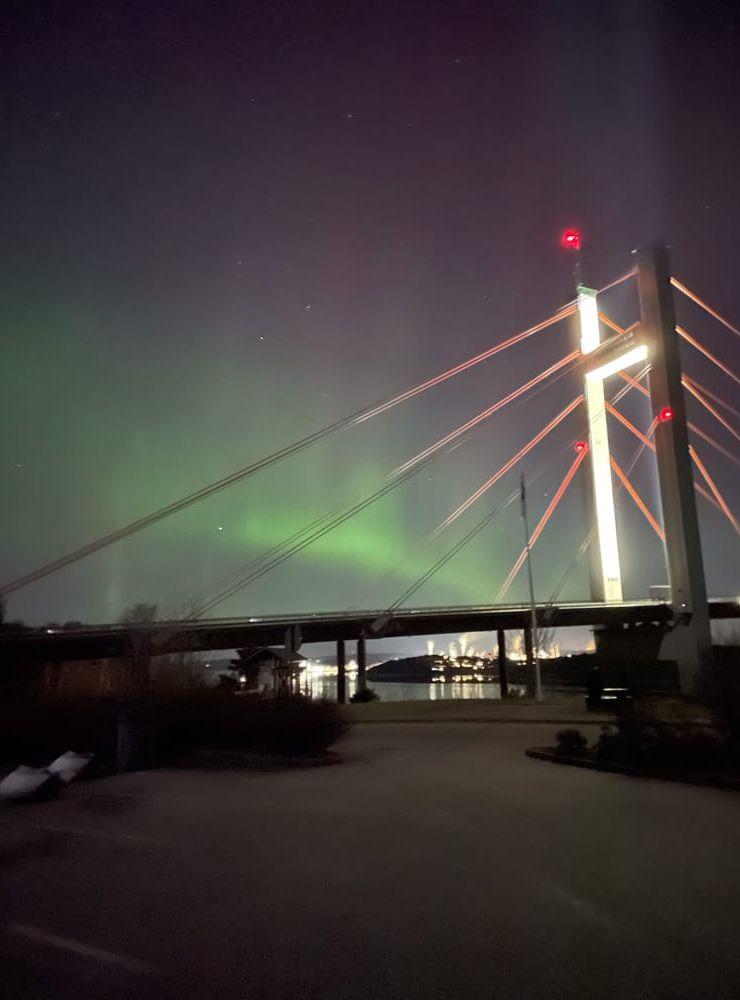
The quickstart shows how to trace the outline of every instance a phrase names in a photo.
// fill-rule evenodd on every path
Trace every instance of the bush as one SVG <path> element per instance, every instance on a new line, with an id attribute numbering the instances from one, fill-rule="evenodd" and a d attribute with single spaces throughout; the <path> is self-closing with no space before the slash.
<path id="1" fill-rule="evenodd" d="M 567 754 L 574 754 L 581 753 L 587 748 L 587 740 L 578 729 L 562 729 L 556 735 L 556 748 L 558 753 Z"/>
<path id="2" fill-rule="evenodd" d="M 703 668 L 700 682 L 701 700 L 712 712 L 719 727 L 733 740 L 740 741 L 740 646 L 734 645 L 714 646 L 712 662 Z"/>
<path id="3" fill-rule="evenodd" d="M 203 748 L 238 750 L 245 749 L 287 755 L 314 755 L 325 751 L 342 736 L 346 728 L 337 706 L 323 701 L 313 701 L 302 696 L 279 698 L 229 694 L 218 690 L 200 695 L 168 702 L 162 706 L 162 742 L 165 755 L 174 755 L 183 750 Z"/>
<path id="4" fill-rule="evenodd" d="M 135 741 L 145 740 L 144 758 L 151 764 L 175 759 L 180 753 L 198 749 L 248 750 L 293 756 L 320 754 L 334 744 L 347 729 L 337 706 L 326 702 L 315 702 L 300 696 L 276 699 L 235 695 L 216 690 L 130 701 L 104 699 L 57 702 L 27 699 L 0 704 L 0 761 L 13 765 L 21 763 L 42 766 L 64 751 L 71 750 L 94 753 L 101 764 L 115 767 L 118 742 L 119 720 L 124 717 Z"/>
<path id="5" fill-rule="evenodd" d="M 721 767 L 728 762 L 727 743 L 715 730 L 683 721 L 669 722 L 638 715 L 632 718 L 619 719 L 615 727 L 604 726 L 595 751 L 601 759 L 649 767 L 685 770 Z"/>
<path id="6" fill-rule="evenodd" d="M 366 703 L 379 700 L 379 696 L 376 692 L 369 688 L 364 688 L 366 689 L 356 691 L 350 698 L 350 703 Z"/>

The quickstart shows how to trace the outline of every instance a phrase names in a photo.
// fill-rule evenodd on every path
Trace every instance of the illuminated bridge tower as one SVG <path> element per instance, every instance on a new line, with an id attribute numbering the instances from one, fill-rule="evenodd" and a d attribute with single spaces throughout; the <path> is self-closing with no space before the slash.
<path id="1" fill-rule="evenodd" d="M 582 353 L 588 358 L 585 376 L 585 394 L 589 426 L 592 490 L 592 510 L 598 542 L 594 556 L 596 595 L 609 603 L 623 600 L 604 388 L 605 378 L 636 365 L 650 364 L 649 381 L 664 528 L 666 560 L 674 625 L 664 641 L 662 655 L 678 661 L 681 687 L 685 693 L 695 693 L 699 680 L 699 668 L 711 653 L 710 624 L 687 429 L 668 255 L 665 244 L 654 244 L 637 251 L 637 275 L 641 321 L 636 329 L 601 342 L 596 292 L 580 286 L 578 298 Z"/>

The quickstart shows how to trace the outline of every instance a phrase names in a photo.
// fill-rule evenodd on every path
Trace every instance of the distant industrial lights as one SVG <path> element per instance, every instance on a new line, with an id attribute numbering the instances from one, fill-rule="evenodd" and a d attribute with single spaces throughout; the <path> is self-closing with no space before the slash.
<path id="1" fill-rule="evenodd" d="M 659 416 L 660 421 L 664 423 L 671 421 L 674 416 L 674 411 L 670 406 L 666 406 L 661 409 Z"/>
<path id="2" fill-rule="evenodd" d="M 581 250 L 581 235 L 579 231 L 572 229 L 568 229 L 562 233 L 560 242 L 563 248 L 571 250 Z"/>
<path id="3" fill-rule="evenodd" d="M 574 449 L 577 453 L 581 453 L 587 449 L 587 444 L 584 440 L 580 440 L 575 443 Z"/>

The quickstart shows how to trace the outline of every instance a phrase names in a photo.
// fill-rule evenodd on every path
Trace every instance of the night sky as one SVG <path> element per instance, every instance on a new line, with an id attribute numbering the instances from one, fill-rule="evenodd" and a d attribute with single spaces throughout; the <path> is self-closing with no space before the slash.
<path id="1" fill-rule="evenodd" d="M 549 315 L 573 295 L 572 259 L 557 243 L 564 226 L 584 231 L 584 279 L 596 288 L 630 268 L 630 250 L 657 236 L 671 242 L 674 272 L 737 324 L 740 312 L 736 235 L 740 227 L 740 129 L 738 125 L 740 20 L 735 4 L 615 3 L 191 2 L 82 2 L 4 4 L 1 47 L 2 517 L 0 577 L 4 582 L 390 393 L 402 390 Z M 8 616 L 29 621 L 112 621 L 134 601 L 152 601 L 170 615 L 325 510 L 373 490 L 387 472 L 573 348 L 575 331 L 566 322 L 358 428 L 336 434 L 298 456 L 9 598 Z M 525 474 L 543 473 L 530 493 L 533 523 L 574 457 L 570 443 L 584 432 L 576 415 L 436 542 L 424 544 L 428 532 L 579 391 L 570 375 L 528 401 L 506 410 L 378 504 L 217 609 L 221 615 L 387 606 Z M 516 503 L 411 600 L 414 606 L 492 601 L 523 543 Z M 583 496 L 576 483 L 533 555 L 538 597 L 549 597 L 584 536 Z M 626 596 L 639 596 L 666 579 L 660 544 L 629 499 L 621 495 L 618 509 Z M 738 592 L 738 540 L 727 521 L 699 498 L 709 591 L 717 595 Z M 738 371 L 740 341 L 689 303 L 677 303 L 682 323 Z M 734 511 L 740 509 L 739 470 L 704 444 L 700 453 Z M 738 408 L 738 387 L 689 348 L 685 369 Z M 648 455 L 635 469 L 635 481 L 652 510 L 659 511 L 653 459 Z M 622 322 L 637 319 L 635 292 L 625 285 L 603 303 Z M 739 441 L 691 404 L 690 417 L 737 454 Z M 584 561 L 568 578 L 562 597 L 588 597 Z M 636 443 L 615 426 L 614 451 L 626 466 Z M 646 429 L 648 402 L 627 398 L 624 410 Z M 521 574 L 509 598 L 524 599 L 526 580 Z"/>

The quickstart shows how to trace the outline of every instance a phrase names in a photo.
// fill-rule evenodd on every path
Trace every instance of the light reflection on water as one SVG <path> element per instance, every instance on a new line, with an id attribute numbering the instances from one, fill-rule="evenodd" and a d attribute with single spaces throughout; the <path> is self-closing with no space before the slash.
<path id="1" fill-rule="evenodd" d="M 382 701 L 439 700 L 463 699 L 467 700 L 484 699 L 501 699 L 500 684 L 493 682 L 452 682 L 448 683 L 390 682 L 375 682 L 369 681 L 367 686 L 375 691 Z M 301 689 L 314 698 L 336 701 L 337 682 L 335 676 L 318 675 L 309 673 L 301 678 Z M 356 677 L 347 676 L 347 701 L 356 690 Z M 510 684 L 510 693 L 514 695 L 524 694 L 524 690 Z"/>

